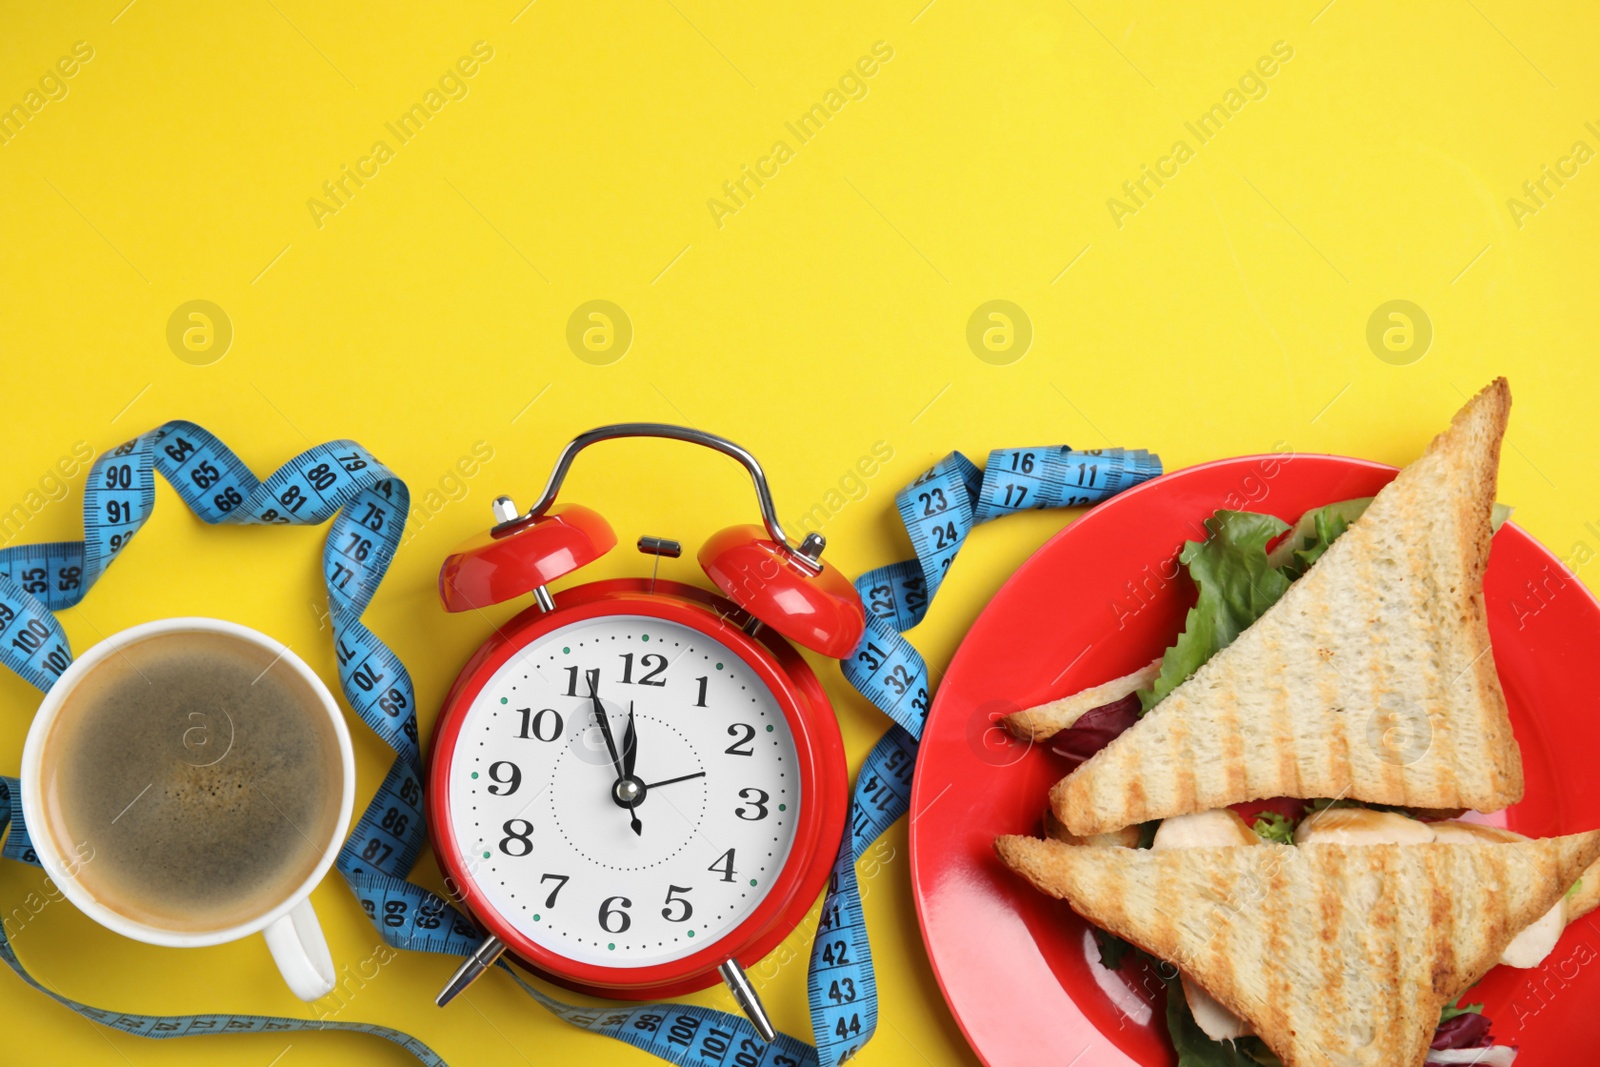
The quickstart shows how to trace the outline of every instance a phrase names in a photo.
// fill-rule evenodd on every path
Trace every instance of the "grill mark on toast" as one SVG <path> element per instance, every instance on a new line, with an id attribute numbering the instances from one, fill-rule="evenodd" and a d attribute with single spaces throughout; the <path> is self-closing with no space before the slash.
<path id="1" fill-rule="evenodd" d="M 1162 803 L 1158 793 L 1157 807 L 1184 810 L 1199 810 L 1197 774 L 1198 758 L 1193 748 L 1188 717 L 1179 715 L 1171 717 L 1168 727 L 1168 742 L 1166 747 L 1172 767 L 1165 782 L 1157 777 L 1156 781 L 1161 787 L 1161 794 L 1165 794 L 1166 803 Z"/>
<path id="2" fill-rule="evenodd" d="M 1294 1032 L 1294 1023 L 1289 1010 L 1295 999 L 1290 995 L 1291 977 L 1286 967 L 1265 975 L 1268 992 L 1268 1012 L 1264 1028 L 1279 1032 Z M 1266 921 L 1263 939 L 1263 960 L 1283 960 L 1289 958 L 1290 932 L 1287 928 L 1288 909 L 1272 906 L 1258 908 Z M 1265 879 L 1267 894 L 1274 901 L 1282 899 L 1288 884 L 1285 864 L 1280 863 L 1268 869 Z M 1282 858 L 1281 850 L 1293 846 L 1275 846 L 1272 858 L 1277 861 Z"/>
<path id="3" fill-rule="evenodd" d="M 1349 1018 L 1350 1001 L 1345 972 L 1346 956 L 1342 942 L 1344 927 L 1344 883 L 1342 878 L 1314 896 L 1313 926 L 1316 939 L 1316 962 L 1321 979 L 1321 994 L 1317 999 L 1317 1011 L 1330 1021 Z"/>

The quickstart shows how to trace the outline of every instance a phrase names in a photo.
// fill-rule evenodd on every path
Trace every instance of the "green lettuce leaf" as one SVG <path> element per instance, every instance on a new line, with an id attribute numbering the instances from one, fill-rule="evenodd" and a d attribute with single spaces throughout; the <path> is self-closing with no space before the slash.
<path id="1" fill-rule="evenodd" d="M 1295 821 L 1289 819 L 1279 812 L 1273 811 L 1262 811 L 1255 820 L 1252 828 L 1259 836 L 1266 840 L 1288 845 L 1294 844 Z"/>
<path id="2" fill-rule="evenodd" d="M 1274 516 L 1245 512 L 1220 510 L 1204 522 L 1210 536 L 1203 542 L 1187 541 L 1179 557 L 1199 589 L 1197 603 L 1186 615 L 1185 625 L 1175 644 L 1166 650 L 1154 688 L 1140 692 L 1142 708 L 1146 712 L 1255 621 L 1288 589 L 1290 579 L 1267 562 L 1266 544 L 1289 527 Z"/>
<path id="3" fill-rule="evenodd" d="M 1472 1004 L 1457 1007 L 1460 997 L 1458 996 L 1441 1010 L 1439 1025 L 1441 1026 L 1452 1019 L 1458 1016 L 1471 1013 L 1477 1013 L 1481 1014 L 1484 1007 L 1484 1003 Z"/>
<path id="4" fill-rule="evenodd" d="M 1341 534 L 1365 511 L 1373 498 L 1367 497 L 1338 502 L 1309 511 L 1302 515 L 1291 531 L 1268 555 L 1269 564 L 1280 570 L 1292 581 L 1303 575 Z"/>

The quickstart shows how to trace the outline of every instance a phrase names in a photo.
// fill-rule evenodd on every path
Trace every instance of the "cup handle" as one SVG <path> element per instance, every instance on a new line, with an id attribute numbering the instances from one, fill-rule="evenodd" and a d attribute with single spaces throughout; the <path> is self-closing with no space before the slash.
<path id="1" fill-rule="evenodd" d="M 312 1002 L 328 994 L 335 988 L 336 978 L 330 951 L 311 903 L 308 897 L 266 928 L 264 934 L 269 950 L 285 981 L 295 995 L 303 1001 Z"/>

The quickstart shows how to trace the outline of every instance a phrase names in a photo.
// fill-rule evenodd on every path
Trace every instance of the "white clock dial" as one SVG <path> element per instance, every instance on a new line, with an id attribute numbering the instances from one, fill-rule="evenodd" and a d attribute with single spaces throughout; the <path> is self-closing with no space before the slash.
<path id="1" fill-rule="evenodd" d="M 663 963 L 687 956 L 728 933 L 752 912 L 788 860 L 802 800 L 795 742 L 776 699 L 746 662 L 725 645 L 687 626 L 646 616 L 614 615 L 573 623 L 524 647 L 493 675 L 466 712 L 449 774 L 451 829 L 474 881 L 495 911 L 539 945 L 565 958 L 594 965 L 627 967 Z M 622 787 L 588 690 L 594 681 L 619 757 L 628 762 L 627 723 L 633 717 L 632 785 Z M 642 797 L 630 808 L 624 802 L 642 785 Z"/>

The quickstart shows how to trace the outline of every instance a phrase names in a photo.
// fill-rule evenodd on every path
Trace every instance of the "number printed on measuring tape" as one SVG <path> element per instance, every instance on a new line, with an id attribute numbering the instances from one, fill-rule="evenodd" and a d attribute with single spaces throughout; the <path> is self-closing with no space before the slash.
<path id="1" fill-rule="evenodd" d="M 410 503 L 406 486 L 360 445 L 342 440 L 310 448 L 263 481 L 206 429 L 177 420 L 133 439 L 96 460 L 84 491 L 84 541 L 15 546 L 0 551 L 0 662 L 44 691 L 71 665 L 70 646 L 53 613 L 76 605 L 149 519 L 155 502 L 154 476 L 159 470 L 195 514 L 209 524 L 314 525 L 333 519 L 323 550 L 323 573 L 341 689 L 356 714 L 395 752 L 394 762 L 337 856 L 336 865 L 388 946 L 466 956 L 484 936 L 451 902 L 406 879 L 426 840 L 415 690 L 402 661 L 360 622 L 399 546 Z M 876 985 L 854 866 L 861 853 L 907 810 L 917 741 L 931 698 L 925 663 L 900 632 L 916 625 L 973 525 L 1012 511 L 1092 503 L 1160 472 L 1159 459 L 1146 453 L 1045 448 L 996 451 L 983 471 L 955 452 L 903 490 L 896 501 L 917 556 L 870 572 L 856 582 L 868 610 L 868 631 L 844 665 L 845 677 L 895 721 L 858 771 L 848 831 L 840 845 L 813 948 L 808 993 L 816 1048 L 784 1033 L 767 1045 L 743 1016 L 696 1006 L 653 1003 L 600 1011 L 564 1004 L 499 964 L 529 996 L 567 1023 L 629 1043 L 670 1062 L 701 1067 L 832 1067 L 860 1051 L 877 1027 Z M 0 928 L 0 956 L 26 983 L 88 1018 L 131 1034 L 155 1038 L 280 1030 L 331 1029 L 365 1033 L 391 1041 L 431 1067 L 445 1062 L 413 1036 L 372 1024 L 242 1015 L 148 1016 L 93 1008 L 46 989 L 27 972 Z M 5 858 L 38 864 L 22 818 L 16 780 L 0 778 L 0 830 Z"/>

